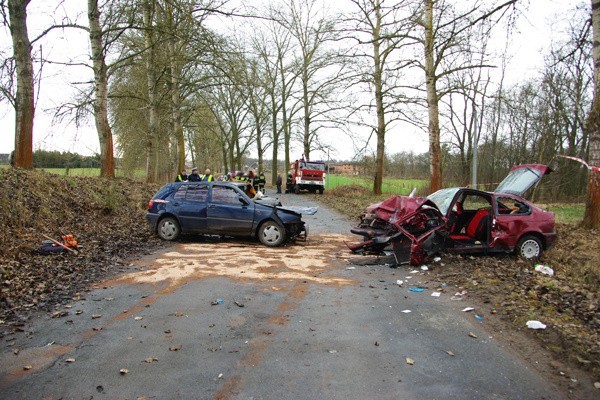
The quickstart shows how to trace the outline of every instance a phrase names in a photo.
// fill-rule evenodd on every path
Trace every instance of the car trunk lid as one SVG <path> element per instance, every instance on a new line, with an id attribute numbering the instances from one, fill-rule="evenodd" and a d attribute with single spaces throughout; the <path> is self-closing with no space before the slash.
<path id="1" fill-rule="evenodd" d="M 546 175 L 553 171 L 548 166 L 541 164 L 524 164 L 512 167 L 505 179 L 499 184 L 495 191 L 497 193 L 504 193 L 522 196 L 542 179 Z"/>

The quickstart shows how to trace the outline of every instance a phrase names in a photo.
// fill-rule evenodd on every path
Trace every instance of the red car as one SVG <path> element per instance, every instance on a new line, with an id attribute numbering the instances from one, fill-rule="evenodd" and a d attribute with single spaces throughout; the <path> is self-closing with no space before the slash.
<path id="1" fill-rule="evenodd" d="M 433 255 L 442 251 L 461 253 L 516 253 L 527 259 L 535 259 L 555 242 L 557 236 L 554 230 L 555 220 L 554 213 L 543 210 L 534 204 L 521 197 L 547 174 L 552 171 L 548 166 L 539 164 L 526 164 L 513 167 L 494 193 L 466 188 L 449 188 L 440 190 L 424 198 L 415 198 L 408 196 L 396 196 L 368 207 L 358 226 L 351 229 L 352 233 L 363 236 L 364 241 L 347 245 L 356 254 L 383 254 L 389 245 L 398 264 L 410 262 L 411 265 L 420 265 Z"/>

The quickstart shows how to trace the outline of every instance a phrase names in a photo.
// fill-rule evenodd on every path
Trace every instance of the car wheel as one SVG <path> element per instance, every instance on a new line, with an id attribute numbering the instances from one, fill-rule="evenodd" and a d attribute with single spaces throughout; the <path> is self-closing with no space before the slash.
<path id="1" fill-rule="evenodd" d="M 274 221 L 270 220 L 262 224 L 259 230 L 259 239 L 263 245 L 274 247 L 282 244 L 286 238 L 286 233 L 284 228 L 280 225 Z"/>
<path id="2" fill-rule="evenodd" d="M 325 193 L 324 192 L 324 190 L 325 189 L 322 188 L 318 189 L 318 193 L 321 194 Z"/>
<path id="3" fill-rule="evenodd" d="M 518 241 L 516 252 L 524 258 L 529 260 L 537 258 L 541 255 L 543 249 L 541 240 L 537 237 L 532 235 L 527 235 L 522 238 Z"/>
<path id="4" fill-rule="evenodd" d="M 300 193 L 300 189 L 299 185 L 295 185 L 294 188 L 294 192 L 295 194 L 299 194 Z"/>
<path id="5" fill-rule="evenodd" d="M 170 241 L 175 240 L 179 236 L 180 232 L 180 227 L 176 219 L 169 217 L 167 217 L 159 221 L 157 228 L 157 232 L 159 237 L 164 240 Z"/>

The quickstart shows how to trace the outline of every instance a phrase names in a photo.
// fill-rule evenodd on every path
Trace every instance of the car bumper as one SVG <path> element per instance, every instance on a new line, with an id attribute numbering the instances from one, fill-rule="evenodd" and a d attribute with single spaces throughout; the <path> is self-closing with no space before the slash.
<path id="1" fill-rule="evenodd" d="M 149 225 L 152 232 L 156 232 L 156 227 L 158 222 L 159 216 L 159 214 L 151 213 L 147 213 L 146 215 L 146 219 Z"/>
<path id="2" fill-rule="evenodd" d="M 544 234 L 544 236 L 545 248 L 548 249 L 554 245 L 558 237 L 557 233 L 553 233 L 555 232 L 548 234 Z"/>

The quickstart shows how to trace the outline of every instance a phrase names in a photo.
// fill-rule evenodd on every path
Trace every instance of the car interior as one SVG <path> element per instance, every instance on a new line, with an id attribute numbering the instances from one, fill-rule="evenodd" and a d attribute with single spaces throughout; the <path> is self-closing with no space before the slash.
<path id="1" fill-rule="evenodd" d="M 485 196 L 466 194 L 457 199 L 450 213 L 449 221 L 450 233 L 450 239 L 462 242 L 460 243 L 479 245 L 487 243 L 488 239 L 491 202 L 489 198 Z"/>

